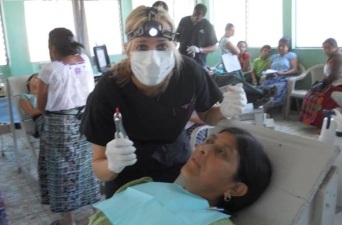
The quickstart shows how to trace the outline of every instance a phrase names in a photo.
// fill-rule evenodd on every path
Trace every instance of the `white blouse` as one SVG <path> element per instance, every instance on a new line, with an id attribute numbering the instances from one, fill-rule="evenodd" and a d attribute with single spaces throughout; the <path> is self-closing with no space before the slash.
<path id="1" fill-rule="evenodd" d="M 94 88 L 94 75 L 89 58 L 86 55 L 82 54 L 80 55 L 84 61 L 76 64 L 64 64 L 59 61 L 54 61 L 43 66 L 39 73 L 38 78 L 48 85 L 48 91 L 47 102 L 45 110 L 50 111 L 55 111 L 72 109 L 77 107 L 84 106 L 86 103 L 87 98 L 90 92 L 92 92 Z"/>

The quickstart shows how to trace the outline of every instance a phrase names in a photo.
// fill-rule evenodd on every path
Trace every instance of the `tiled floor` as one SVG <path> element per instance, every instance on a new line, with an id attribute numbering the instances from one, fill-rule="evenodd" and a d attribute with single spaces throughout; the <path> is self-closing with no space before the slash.
<path id="1" fill-rule="evenodd" d="M 4 155 L 0 156 L 0 189 L 4 197 L 10 224 L 11 225 L 48 225 L 53 221 L 61 217 L 57 214 L 51 213 L 48 206 L 41 205 L 39 201 L 39 192 L 36 181 L 34 181 L 22 173 L 18 175 L 13 150 L 12 134 L 2 134 L 0 137 L 0 153 L 4 151 Z M 279 118 L 275 117 L 275 129 L 284 132 L 304 136 L 311 138 L 318 138 L 318 134 L 313 134 L 314 127 L 306 126 L 296 120 L 296 116 L 289 121 L 283 121 L 279 115 Z M 86 225 L 89 217 L 92 213 L 92 209 L 88 206 L 81 209 L 75 212 L 77 225 Z M 29 164 L 26 144 L 22 136 L 21 130 L 17 130 L 18 136 L 18 144 L 22 161 L 27 165 Z"/>
<path id="2" fill-rule="evenodd" d="M 24 173 L 18 174 L 17 168 L 13 151 L 13 141 L 11 134 L 2 134 L 0 137 L 0 189 L 4 198 L 9 221 L 9 225 L 48 225 L 55 220 L 60 218 L 60 215 L 51 212 L 49 206 L 40 204 L 38 187 L 37 182 L 28 175 Z M 75 211 L 75 217 L 77 225 L 84 225 L 88 224 L 88 218 L 93 212 L 92 207 L 88 206 Z M 25 144 L 21 129 L 17 131 L 18 137 L 18 145 L 22 162 L 24 162 L 24 168 L 28 168 L 29 163 L 26 142 Z"/>

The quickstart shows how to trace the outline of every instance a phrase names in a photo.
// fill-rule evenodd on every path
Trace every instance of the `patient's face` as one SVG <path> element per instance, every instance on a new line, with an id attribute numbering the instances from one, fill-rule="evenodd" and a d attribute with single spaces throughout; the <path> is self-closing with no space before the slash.
<path id="1" fill-rule="evenodd" d="M 38 75 L 36 75 L 32 77 L 29 83 L 30 88 L 30 92 L 31 94 L 35 94 L 36 95 L 38 91 Z"/>
<path id="2" fill-rule="evenodd" d="M 240 156 L 236 148 L 235 136 L 227 132 L 224 132 L 217 135 L 211 136 L 202 144 L 197 146 L 194 152 L 186 164 L 182 167 L 181 173 L 185 180 L 184 187 L 189 191 L 210 200 L 214 200 L 222 197 L 223 193 L 234 185 L 234 177 L 237 172 L 240 160 Z"/>

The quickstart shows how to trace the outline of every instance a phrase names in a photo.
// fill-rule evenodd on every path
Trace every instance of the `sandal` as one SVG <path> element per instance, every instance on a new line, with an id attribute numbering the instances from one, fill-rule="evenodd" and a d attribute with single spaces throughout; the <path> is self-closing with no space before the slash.
<path id="1" fill-rule="evenodd" d="M 258 99 L 254 102 L 253 103 L 253 108 L 256 109 L 260 107 L 261 106 L 263 106 L 268 103 L 272 101 L 273 99 L 273 97 L 266 96 L 260 99 Z"/>
<path id="2" fill-rule="evenodd" d="M 278 86 L 274 86 L 272 87 L 267 90 L 265 90 L 265 91 L 264 94 L 265 92 L 265 97 L 273 97 L 276 93 L 278 88 L 276 87 Z"/>

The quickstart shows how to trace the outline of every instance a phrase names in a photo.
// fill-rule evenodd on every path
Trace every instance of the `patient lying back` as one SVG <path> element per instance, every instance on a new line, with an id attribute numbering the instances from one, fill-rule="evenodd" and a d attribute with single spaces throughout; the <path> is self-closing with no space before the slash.
<path id="1" fill-rule="evenodd" d="M 124 186 L 111 198 L 93 206 L 101 210 L 90 218 L 90 225 L 130 225 L 134 224 L 163 225 L 201 224 L 206 225 L 233 225 L 229 218 L 240 210 L 252 204 L 258 199 L 268 186 L 272 173 L 272 168 L 268 157 L 265 153 L 262 145 L 248 132 L 242 129 L 233 127 L 224 129 L 217 134 L 209 136 L 205 142 L 197 146 L 188 161 L 181 170 L 182 184 L 154 182 L 149 178 L 144 178 L 129 183 Z"/>
<path id="2" fill-rule="evenodd" d="M 43 125 L 43 117 L 41 112 L 37 107 L 37 103 L 38 83 L 38 73 L 36 73 L 31 75 L 28 79 L 26 83 L 28 92 L 26 93 L 22 93 L 20 97 L 19 104 L 22 110 L 34 120 L 36 128 L 35 133 L 32 135 L 37 138 L 38 138 L 42 129 Z"/>

